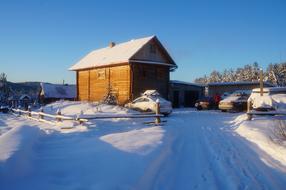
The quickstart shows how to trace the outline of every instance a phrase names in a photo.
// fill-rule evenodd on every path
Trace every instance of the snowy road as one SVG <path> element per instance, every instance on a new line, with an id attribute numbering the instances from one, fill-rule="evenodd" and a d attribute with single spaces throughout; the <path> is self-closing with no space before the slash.
<path id="1" fill-rule="evenodd" d="M 42 135 L 33 147 L 33 154 L 29 150 L 30 155 L 25 157 L 24 166 L 19 158 L 20 153 L 5 163 L 0 163 L 0 178 L 1 190 L 24 189 L 134 189 L 174 189 L 178 190 L 184 189 L 285 189 L 286 181 L 286 168 L 265 154 L 253 148 L 254 145 L 237 135 L 230 123 L 238 115 L 218 112 L 200 112 L 189 110 L 180 109 L 175 111 L 164 126 L 155 128 L 143 126 L 142 121 L 118 120 L 111 122 L 110 126 L 105 125 L 107 121 L 100 121 L 94 129 L 84 132 L 65 134 L 52 132 L 47 135 Z M 27 121 L 20 119 L 16 124 L 31 126 L 37 124 L 33 121 Z M 2 119 L 3 126 L 13 123 L 14 118 L 9 118 L 9 123 Z M 13 167 L 17 162 L 17 168 Z"/>
<path id="2" fill-rule="evenodd" d="M 215 112 L 204 112 L 186 111 L 176 111 L 168 122 L 166 139 L 160 154 L 153 161 L 135 189 L 231 189 L 285 189 L 286 179 L 285 167 L 279 165 L 281 172 L 266 165 L 262 160 L 263 159 L 269 163 L 276 164 L 276 162 L 262 153 L 260 154 L 251 149 L 244 139 L 236 135 L 230 125 L 230 121 L 234 118 L 233 114 L 226 114 Z"/>

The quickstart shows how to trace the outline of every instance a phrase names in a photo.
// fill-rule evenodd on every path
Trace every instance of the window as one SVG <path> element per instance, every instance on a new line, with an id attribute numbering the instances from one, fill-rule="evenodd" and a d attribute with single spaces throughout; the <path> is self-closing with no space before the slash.
<path id="1" fill-rule="evenodd" d="M 100 79 L 105 79 L 105 69 L 100 69 L 102 70 L 98 70 L 97 74 L 97 78 Z"/>

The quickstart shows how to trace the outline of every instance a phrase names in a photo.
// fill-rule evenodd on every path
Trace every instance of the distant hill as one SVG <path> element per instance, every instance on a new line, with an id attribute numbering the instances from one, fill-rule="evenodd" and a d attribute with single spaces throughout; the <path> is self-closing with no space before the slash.
<path id="1" fill-rule="evenodd" d="M 18 95 L 27 94 L 34 97 L 38 95 L 40 88 L 40 82 L 22 82 L 18 83 L 8 82 L 8 87 L 12 90 L 13 94 Z"/>

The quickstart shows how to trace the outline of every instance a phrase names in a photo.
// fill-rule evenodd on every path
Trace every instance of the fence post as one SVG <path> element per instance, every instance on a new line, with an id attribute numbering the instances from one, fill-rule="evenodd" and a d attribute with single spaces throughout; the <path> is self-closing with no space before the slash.
<path id="1" fill-rule="evenodd" d="M 83 110 L 81 110 L 79 116 L 78 117 L 80 126 L 82 123 L 83 125 L 83 121 L 80 119 L 83 115 Z"/>
<path id="2" fill-rule="evenodd" d="M 57 111 L 57 115 L 60 116 L 61 116 L 61 112 L 59 108 Z M 56 117 L 58 118 L 56 118 L 58 122 L 61 122 L 62 120 L 63 119 Z"/>
<path id="3" fill-rule="evenodd" d="M 31 114 L 31 106 L 28 106 L 28 117 L 29 117 L 33 116 Z"/>
<path id="4" fill-rule="evenodd" d="M 43 107 L 40 108 L 39 119 L 44 119 L 44 115 L 41 114 L 45 112 L 44 111 Z"/>
<path id="5" fill-rule="evenodd" d="M 247 113 L 249 113 L 251 109 L 251 101 L 249 99 L 247 102 Z"/>
<path id="6" fill-rule="evenodd" d="M 157 115 L 155 119 L 155 124 L 157 124 L 161 123 L 161 120 L 159 115 L 160 113 L 160 102 L 158 98 L 156 101 L 156 107 L 155 114 Z"/>
<path id="7" fill-rule="evenodd" d="M 21 112 L 20 108 L 22 107 L 18 106 L 18 114 L 20 117 L 21 113 Z"/>
<path id="8" fill-rule="evenodd" d="M 260 96 L 263 96 L 263 71 L 261 67 L 260 69 L 260 78 L 259 82 L 260 86 Z"/>
<path id="9" fill-rule="evenodd" d="M 248 121 L 252 120 L 253 116 L 252 114 L 248 113 L 247 114 L 247 120 L 250 120 Z"/>

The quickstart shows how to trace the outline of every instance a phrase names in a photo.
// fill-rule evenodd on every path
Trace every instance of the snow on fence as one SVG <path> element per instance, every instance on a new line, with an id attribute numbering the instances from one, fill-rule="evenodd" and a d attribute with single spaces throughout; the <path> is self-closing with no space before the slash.
<path id="1" fill-rule="evenodd" d="M 256 111 L 252 110 L 248 112 L 247 113 L 247 118 L 248 120 L 252 120 L 253 116 L 255 115 L 268 116 L 266 115 L 271 116 L 276 116 L 274 115 L 279 116 L 285 116 L 286 114 L 286 112 L 276 111 Z"/>
<path id="2" fill-rule="evenodd" d="M 253 109 L 252 106 L 252 102 L 248 100 L 247 103 L 247 120 L 252 120 L 253 116 L 256 115 L 266 116 L 267 115 L 273 116 L 277 115 L 284 116 L 286 115 L 286 112 L 278 111 L 256 111 L 251 109 Z"/>
<path id="3" fill-rule="evenodd" d="M 66 120 L 71 120 L 79 122 L 79 124 L 81 124 L 90 120 L 99 119 L 103 119 L 124 118 L 155 118 L 154 124 L 160 124 L 161 122 L 161 117 L 164 117 L 164 115 L 160 113 L 160 103 L 156 101 L 156 110 L 155 114 L 120 114 L 110 115 L 112 114 L 104 115 L 103 114 L 97 115 L 82 115 L 82 114 L 75 117 L 67 116 L 62 115 L 60 111 L 58 110 L 56 114 L 56 115 L 46 113 L 45 114 L 43 109 L 42 109 L 38 112 L 32 111 L 29 107 L 27 111 L 19 109 L 11 109 L 14 113 L 18 113 L 18 115 L 22 115 L 24 114 L 28 116 L 28 118 L 39 121 L 51 124 L 55 124 L 54 122 L 50 120 L 46 120 L 45 117 L 50 118 L 59 122 Z M 32 116 L 37 116 L 37 118 L 36 118 Z"/>
<path id="4" fill-rule="evenodd" d="M 28 117 L 28 118 L 39 121 L 51 124 L 56 124 L 51 120 L 44 119 L 47 117 L 57 121 L 58 122 L 60 122 L 64 120 L 71 120 L 76 121 L 80 123 L 87 122 L 88 120 L 82 118 L 67 116 L 63 116 L 60 111 L 57 111 L 56 115 L 45 113 L 44 112 L 42 108 L 39 112 L 31 111 L 30 107 L 27 111 L 19 109 L 11 109 L 14 113 L 18 113 L 18 115 L 27 115 Z M 37 116 L 37 118 L 36 118 L 32 116 Z"/>

